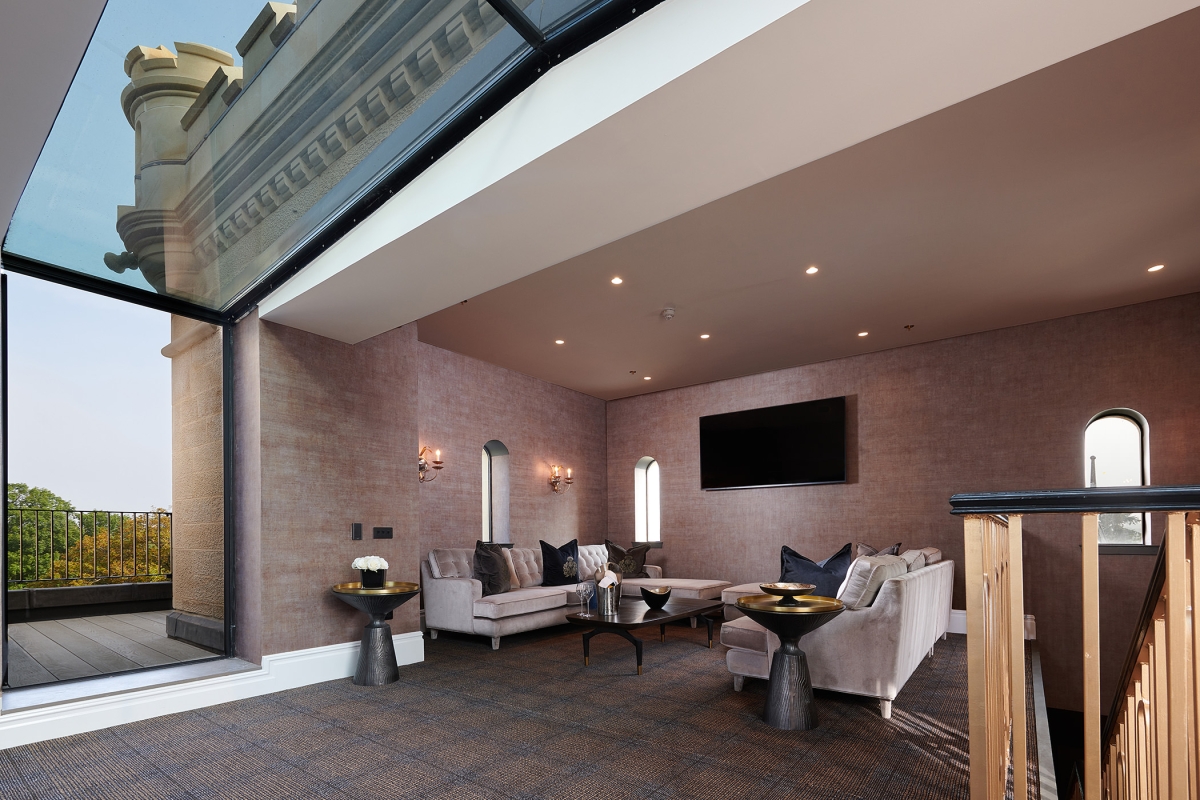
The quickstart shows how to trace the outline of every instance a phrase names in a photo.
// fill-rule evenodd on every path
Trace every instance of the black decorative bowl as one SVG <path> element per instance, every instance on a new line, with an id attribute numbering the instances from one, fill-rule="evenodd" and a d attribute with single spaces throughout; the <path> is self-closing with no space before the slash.
<path id="1" fill-rule="evenodd" d="M 653 588 L 641 587 L 640 591 L 643 599 L 652 610 L 661 610 L 670 598 L 671 587 L 663 587 Z"/>
<path id="2" fill-rule="evenodd" d="M 793 606 L 798 605 L 797 597 L 810 594 L 817 588 L 813 584 L 786 582 L 776 582 L 760 584 L 761 590 L 768 594 L 783 598 L 778 604 L 785 606 Z"/>

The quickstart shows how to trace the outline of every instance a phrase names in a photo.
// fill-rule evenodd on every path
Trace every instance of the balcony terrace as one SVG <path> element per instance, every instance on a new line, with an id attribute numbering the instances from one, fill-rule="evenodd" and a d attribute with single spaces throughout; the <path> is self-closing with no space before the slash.
<path id="1" fill-rule="evenodd" d="M 81 511 L 65 509 L 13 508 L 9 509 L 7 594 L 9 651 L 7 688 L 17 688 L 213 658 L 217 654 L 167 635 L 172 599 L 171 562 L 172 516 L 170 512 Z"/>

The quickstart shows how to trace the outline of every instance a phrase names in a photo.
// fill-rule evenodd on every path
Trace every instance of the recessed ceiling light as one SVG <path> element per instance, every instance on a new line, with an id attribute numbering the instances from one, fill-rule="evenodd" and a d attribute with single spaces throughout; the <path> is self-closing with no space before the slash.
<path id="1" fill-rule="evenodd" d="M 615 285 L 619 285 L 623 283 L 623 279 L 619 277 L 614 277 L 611 279 L 611 283 Z"/>
<path id="2" fill-rule="evenodd" d="M 817 273 L 819 268 L 814 265 L 806 269 L 806 274 L 812 275 Z"/>
<path id="3" fill-rule="evenodd" d="M 651 380 L 651 377 L 649 376 L 644 376 L 644 378 L 643 379 L 647 381 Z"/>
<path id="4" fill-rule="evenodd" d="M 561 339 L 556 339 L 554 344 L 561 345 L 565 344 L 565 341 Z"/>
<path id="5" fill-rule="evenodd" d="M 707 334 L 701 334 L 700 337 L 702 339 L 709 339 L 711 335 Z"/>
<path id="6" fill-rule="evenodd" d="M 1164 269 L 1165 265 L 1159 264 L 1148 268 L 1148 272 L 1156 272 Z"/>
<path id="7" fill-rule="evenodd" d="M 856 334 L 860 337 L 864 337 L 868 336 L 869 331 L 863 331 Z"/>

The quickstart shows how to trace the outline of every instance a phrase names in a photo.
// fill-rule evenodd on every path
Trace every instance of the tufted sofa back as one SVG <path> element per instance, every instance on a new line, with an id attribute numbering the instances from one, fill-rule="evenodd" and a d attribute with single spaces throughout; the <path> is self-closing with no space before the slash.
<path id="1" fill-rule="evenodd" d="M 469 548 L 442 548 L 429 551 L 429 561 L 431 572 L 435 578 L 469 578 L 473 576 L 473 562 L 474 550 Z"/>
<path id="2" fill-rule="evenodd" d="M 580 545 L 578 564 L 580 581 L 594 580 L 596 570 L 608 562 L 607 549 L 604 544 L 598 545 Z"/>
<path id="3" fill-rule="evenodd" d="M 441 548 L 430 550 L 428 558 L 432 575 L 436 578 L 473 578 L 473 566 L 474 550 L 470 548 Z M 540 548 L 514 548 L 507 551 L 512 560 L 513 569 L 521 587 L 541 586 L 543 579 L 543 564 Z M 603 545 L 579 545 L 579 575 L 582 581 L 593 579 L 597 569 L 607 562 L 607 548 Z"/>
<path id="4" fill-rule="evenodd" d="M 524 548 L 514 548 L 508 551 L 511 558 L 514 571 L 518 581 L 523 588 L 541 585 L 543 581 L 543 563 L 540 549 Z"/>

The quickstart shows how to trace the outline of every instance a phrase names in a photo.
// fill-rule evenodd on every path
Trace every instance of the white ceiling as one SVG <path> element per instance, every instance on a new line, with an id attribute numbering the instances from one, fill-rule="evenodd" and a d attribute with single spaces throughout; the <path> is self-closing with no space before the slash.
<path id="1" fill-rule="evenodd" d="M 105 5 L 104 0 L 0 0 L 0 159 L 0 217 L 6 228 L 83 55 Z"/>
<path id="2" fill-rule="evenodd" d="M 669 0 L 550 73 L 259 307 L 263 318 L 354 343 L 615 241 L 1189 9 L 1198 0 L 1083 0 L 962 3 L 957 0 L 758 0 L 751 4 L 714 0 Z"/>
<path id="3" fill-rule="evenodd" d="M 1200 291 L 1200 73 L 1200 10 L 1196 10 L 1065 61 L 669 220 L 419 320 L 421 340 L 607 399 L 759 372 L 1175 295 Z M 666 304 L 677 310 L 671 322 L 659 317 Z"/>

